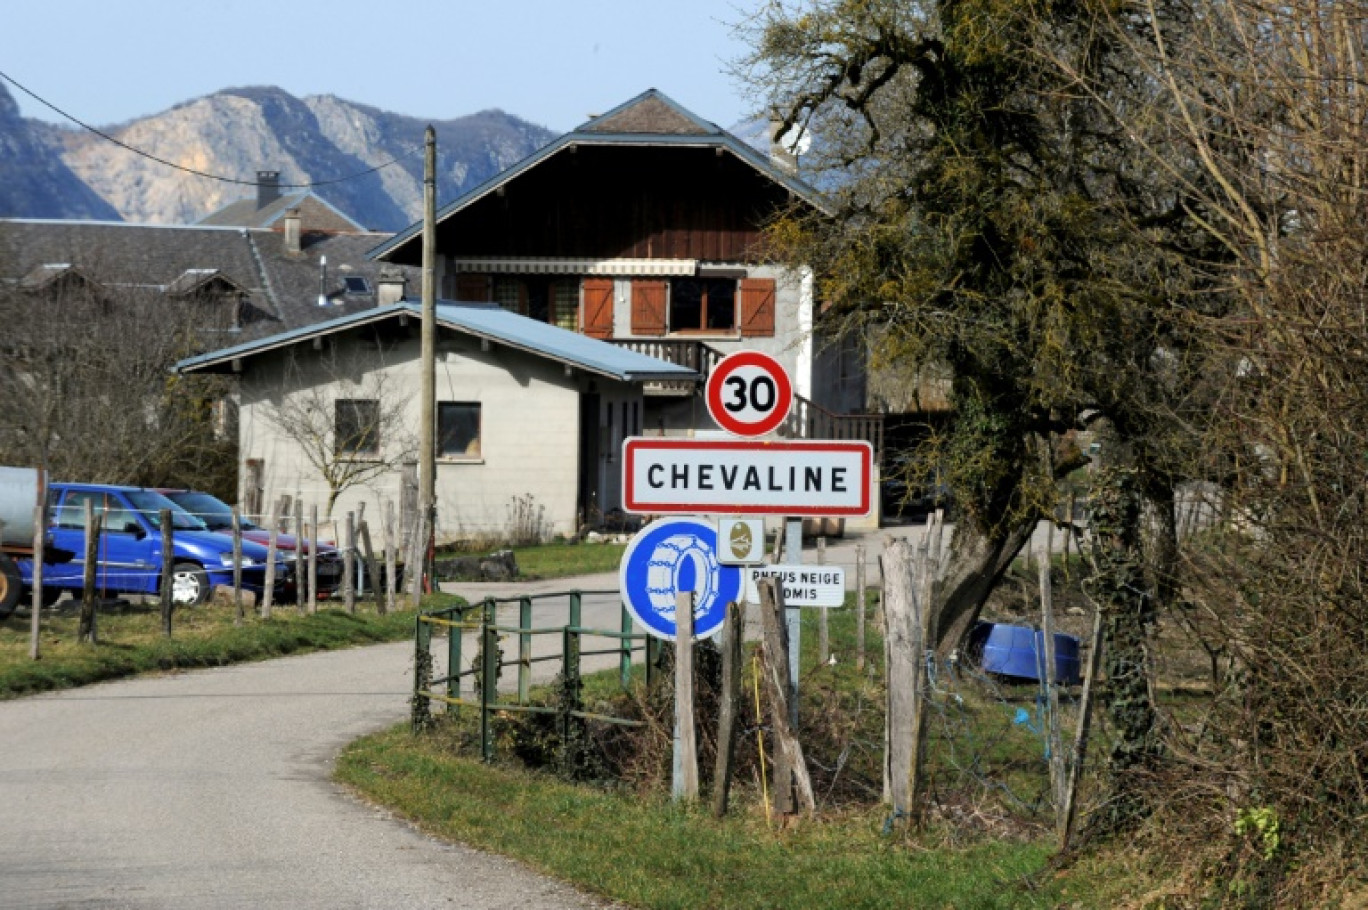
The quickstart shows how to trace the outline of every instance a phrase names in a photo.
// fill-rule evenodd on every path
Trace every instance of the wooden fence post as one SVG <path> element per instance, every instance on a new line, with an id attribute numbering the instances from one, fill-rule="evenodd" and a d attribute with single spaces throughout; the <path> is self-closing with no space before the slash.
<path id="1" fill-rule="evenodd" d="M 164 637 L 168 638 L 172 637 L 172 623 L 174 576 L 174 539 L 172 523 L 172 514 L 170 509 L 162 509 L 159 513 L 162 555 L 161 576 L 159 590 L 162 632 Z"/>
<path id="2" fill-rule="evenodd" d="M 698 796 L 698 766 L 694 708 L 693 663 L 693 614 L 695 593 L 691 591 L 679 591 L 676 595 L 675 703 L 675 772 L 673 784 L 673 797 L 675 801 L 695 801 Z"/>
<path id="3" fill-rule="evenodd" d="M 1040 674 L 1047 707 L 1047 734 L 1049 753 L 1049 768 L 1053 801 L 1055 805 L 1057 835 L 1062 839 L 1064 831 L 1062 808 L 1064 803 L 1065 771 L 1061 740 L 1052 596 L 1051 559 L 1054 524 L 1051 520 L 1047 525 L 1043 552 L 1039 559 L 1039 584 L 1041 600 L 1041 648 L 1043 652 L 1043 670 Z"/>
<path id="4" fill-rule="evenodd" d="M 760 579 L 757 584 L 760 593 L 766 690 L 770 706 L 770 718 L 776 744 L 774 770 L 775 811 L 779 814 L 792 814 L 799 803 L 809 816 L 815 814 L 815 800 L 801 745 L 791 722 L 792 712 L 790 700 L 796 696 L 791 683 L 788 662 L 787 626 L 785 622 L 782 587 L 772 579 Z"/>
<path id="5" fill-rule="evenodd" d="M 415 532 L 407 554 L 405 570 L 408 575 L 406 582 L 412 608 L 417 609 L 421 602 L 424 561 L 424 545 L 429 535 L 427 524 L 427 516 L 420 510 L 415 522 Z"/>
<path id="6" fill-rule="evenodd" d="M 914 815 L 913 796 L 916 789 L 911 778 L 914 764 L 916 705 L 921 696 L 921 672 L 922 658 L 914 574 L 914 555 L 912 547 L 905 539 L 895 539 L 886 545 L 881 558 L 883 601 L 886 694 L 884 781 L 885 800 L 893 806 L 895 821 L 901 821 Z"/>
<path id="7" fill-rule="evenodd" d="M 101 529 L 103 514 L 95 515 L 92 500 L 86 498 L 84 506 L 85 537 L 83 575 L 83 600 L 78 625 L 78 641 L 98 644 L 98 637 L 96 612 L 96 570 L 98 562 L 98 543 Z"/>
<path id="8" fill-rule="evenodd" d="M 316 504 L 310 504 L 310 542 L 307 566 L 307 606 L 309 614 L 315 614 L 317 610 L 317 571 L 318 551 L 320 543 L 319 538 L 318 509 Z"/>
<path id="9" fill-rule="evenodd" d="M 384 527 L 384 541 L 386 560 L 385 587 L 385 596 L 380 612 L 384 614 L 395 609 L 397 560 L 396 547 L 394 505 L 392 500 L 387 500 Z"/>
<path id="10" fill-rule="evenodd" d="M 239 507 L 235 505 L 232 509 L 231 518 L 232 540 L 232 571 L 234 615 L 234 625 L 241 625 L 244 619 L 244 614 L 242 596 L 242 545 L 241 522 Z"/>
<path id="11" fill-rule="evenodd" d="M 1104 627 L 1102 613 L 1094 602 L 1095 613 L 1085 678 L 1078 711 L 1078 719 L 1065 788 L 1063 806 L 1060 813 L 1062 817 L 1060 840 L 1061 852 L 1069 849 L 1076 812 L 1077 789 L 1088 744 L 1095 681 L 1100 668 Z"/>
<path id="12" fill-rule="evenodd" d="M 352 510 L 346 513 L 343 559 L 343 592 L 345 608 L 349 614 L 356 614 L 356 564 L 355 555 L 356 551 L 355 514 Z"/>
<path id="13" fill-rule="evenodd" d="M 278 501 L 273 510 L 269 528 L 267 561 L 264 580 L 260 615 L 264 619 L 270 619 L 271 617 L 276 576 L 276 561 L 278 550 L 278 536 L 279 510 L 280 504 Z"/>
<path id="14" fill-rule="evenodd" d="M 360 554 L 364 564 L 367 583 L 361 587 L 379 604 L 381 600 L 380 587 L 380 575 L 373 547 L 368 521 L 363 520 L 358 522 L 357 532 L 361 546 Z"/>
<path id="15" fill-rule="evenodd" d="M 302 494 L 297 491 L 294 502 L 294 524 L 296 539 L 296 545 L 294 563 L 294 574 L 296 594 L 296 606 L 300 613 L 304 612 L 306 604 L 306 578 L 305 569 L 306 547 L 311 546 L 308 542 L 305 532 Z"/>
<path id="16" fill-rule="evenodd" d="M 41 613 L 44 599 L 43 588 L 43 566 L 45 555 L 46 521 L 45 491 L 41 473 L 38 494 L 39 503 L 35 506 L 33 552 L 30 643 L 29 654 L 31 660 L 36 661 L 40 659 Z"/>
<path id="17" fill-rule="evenodd" d="M 857 545 L 855 552 L 856 556 L 856 662 L 857 670 L 863 671 L 866 664 L 866 573 L 865 550 L 863 545 Z"/>
<path id="18" fill-rule="evenodd" d="M 720 819 L 726 814 L 734 762 L 736 733 L 741 696 L 742 639 L 744 632 L 744 617 L 742 603 L 732 602 L 727 604 L 722 635 L 722 671 L 720 705 L 712 799 L 713 814 Z"/>

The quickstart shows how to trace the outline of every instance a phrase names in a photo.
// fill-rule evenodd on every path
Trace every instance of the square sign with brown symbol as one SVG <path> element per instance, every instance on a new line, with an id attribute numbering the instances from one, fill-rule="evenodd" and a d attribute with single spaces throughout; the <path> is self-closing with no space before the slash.
<path id="1" fill-rule="evenodd" d="M 736 519 L 718 519 L 717 552 L 719 563 L 725 565 L 744 566 L 764 564 L 765 558 L 765 543 L 764 520 L 755 518 L 740 518 Z"/>

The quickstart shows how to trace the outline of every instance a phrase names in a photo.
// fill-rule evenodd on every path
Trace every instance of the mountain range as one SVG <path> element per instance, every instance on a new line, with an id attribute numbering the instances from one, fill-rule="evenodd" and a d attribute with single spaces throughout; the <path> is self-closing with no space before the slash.
<path id="1" fill-rule="evenodd" d="M 227 182 L 174 169 L 89 132 L 22 117 L 14 100 L 0 82 L 0 217 L 120 220 L 156 224 L 191 224 L 230 202 L 256 194 L 250 184 L 259 170 L 278 171 L 281 184 L 314 184 L 314 192 L 370 230 L 397 231 L 421 218 L 424 130 L 430 121 L 437 133 L 439 204 L 453 199 L 554 139 L 553 132 L 495 109 L 453 119 L 432 121 L 389 112 L 329 95 L 298 98 L 276 87 L 231 88 L 179 104 L 164 112 L 99 129 L 129 146 L 187 169 L 244 182 Z"/>

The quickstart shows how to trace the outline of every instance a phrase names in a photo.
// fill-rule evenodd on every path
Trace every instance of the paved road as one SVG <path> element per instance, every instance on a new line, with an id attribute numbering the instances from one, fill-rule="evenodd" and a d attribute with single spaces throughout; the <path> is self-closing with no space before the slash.
<path id="1" fill-rule="evenodd" d="M 411 674 L 411 644 L 394 644 L 102 685 L 0 704 L 0 907 L 187 908 L 576 908 L 597 906 L 591 899 L 505 859 L 439 843 L 346 795 L 329 781 L 332 760 L 346 742 L 405 717 Z"/>

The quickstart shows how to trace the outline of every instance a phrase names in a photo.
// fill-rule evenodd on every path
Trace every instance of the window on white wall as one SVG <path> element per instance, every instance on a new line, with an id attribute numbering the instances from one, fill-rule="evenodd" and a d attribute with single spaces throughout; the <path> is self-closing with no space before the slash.
<path id="1" fill-rule="evenodd" d="M 439 402 L 438 407 L 438 425 L 437 432 L 438 456 L 446 458 L 475 458 L 481 456 L 481 436 L 480 431 L 481 405 L 477 402 Z"/>
<path id="2" fill-rule="evenodd" d="M 336 399 L 335 404 L 334 437 L 336 455 L 378 455 L 380 451 L 380 412 L 379 401 L 374 399 Z"/>
<path id="3" fill-rule="evenodd" d="M 669 331 L 712 331 L 730 332 L 737 327 L 736 300 L 737 283 L 735 279 L 723 278 L 674 278 L 670 285 L 669 314 Z"/>

